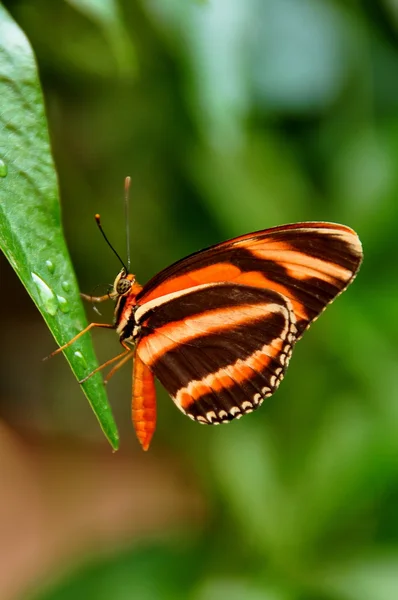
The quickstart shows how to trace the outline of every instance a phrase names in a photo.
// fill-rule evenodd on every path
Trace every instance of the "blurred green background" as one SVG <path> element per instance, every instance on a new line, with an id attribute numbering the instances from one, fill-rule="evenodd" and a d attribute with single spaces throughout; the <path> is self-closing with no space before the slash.
<path id="1" fill-rule="evenodd" d="M 221 429 L 201 427 L 183 416 L 160 387 L 158 427 L 149 455 L 139 450 L 130 422 L 131 374 L 128 367 L 109 384 L 109 395 L 121 432 L 121 451 L 112 455 L 76 382 L 62 357 L 43 364 L 40 360 L 55 348 L 51 336 L 5 258 L 1 255 L 0 474 L 3 483 L 0 504 L 0 597 L 4 600 L 136 599 L 145 600 L 395 600 L 398 596 L 398 234 L 398 5 L 396 0 L 139 0 L 9 0 L 4 4 L 27 35 L 36 54 L 44 92 L 55 161 L 58 169 L 65 232 L 82 291 L 104 291 L 120 268 L 95 227 L 93 216 L 98 211 L 110 239 L 124 253 L 123 178 L 132 175 L 131 248 L 133 269 L 142 284 L 166 265 L 200 248 L 249 231 L 294 221 L 327 220 L 348 224 L 358 232 L 364 245 L 365 261 L 355 284 L 328 310 L 299 343 L 281 389 L 255 414 Z M 113 356 L 120 346 L 112 331 L 93 334 L 100 360 Z M 104 321 L 111 319 L 112 307 L 102 308 Z M 88 306 L 89 320 L 99 319 Z"/>

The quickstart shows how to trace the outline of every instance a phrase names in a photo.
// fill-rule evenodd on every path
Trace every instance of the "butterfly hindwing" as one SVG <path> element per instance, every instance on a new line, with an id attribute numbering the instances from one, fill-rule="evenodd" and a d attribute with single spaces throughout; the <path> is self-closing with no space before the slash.
<path id="1" fill-rule="evenodd" d="M 178 407 L 191 418 L 203 423 L 216 423 L 228 421 L 258 407 L 265 396 L 270 396 L 277 388 L 287 367 L 297 331 L 295 315 L 289 300 L 276 291 L 233 283 L 208 283 L 169 294 L 139 307 L 134 315 L 140 329 L 137 347 L 138 355 L 165 387 Z"/>

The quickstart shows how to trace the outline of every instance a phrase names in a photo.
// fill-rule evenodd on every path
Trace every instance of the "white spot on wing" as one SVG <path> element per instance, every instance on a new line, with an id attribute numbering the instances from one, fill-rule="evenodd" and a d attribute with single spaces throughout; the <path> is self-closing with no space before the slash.
<path id="1" fill-rule="evenodd" d="M 241 406 L 241 409 L 245 412 L 249 411 L 248 410 L 253 408 L 252 403 L 248 401 L 244 401 Z"/>
<path id="2" fill-rule="evenodd" d="M 254 395 L 253 400 L 254 403 L 257 404 L 261 401 L 262 397 L 261 394 L 258 393 Z M 264 389 L 266 389 L 265 387 Z"/>
<path id="3" fill-rule="evenodd" d="M 206 417 L 208 422 L 211 423 L 214 421 L 218 420 L 217 419 L 216 413 L 214 411 L 210 411 L 206 413 Z"/>

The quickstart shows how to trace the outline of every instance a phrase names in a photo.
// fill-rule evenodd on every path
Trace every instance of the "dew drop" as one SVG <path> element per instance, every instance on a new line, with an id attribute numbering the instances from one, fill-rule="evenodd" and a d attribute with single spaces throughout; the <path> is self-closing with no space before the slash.
<path id="1" fill-rule="evenodd" d="M 70 306 L 68 300 L 67 300 L 62 296 L 58 295 L 57 298 L 60 310 L 64 313 L 68 313 L 70 310 Z"/>
<path id="2" fill-rule="evenodd" d="M 50 273 L 54 273 L 55 269 L 55 265 L 53 264 L 51 260 L 47 260 L 46 263 L 45 262 L 47 268 Z"/>
<path id="3" fill-rule="evenodd" d="M 8 173 L 8 167 L 6 163 L 2 160 L 0 158 L 0 177 L 6 177 Z"/>
<path id="4" fill-rule="evenodd" d="M 58 303 L 55 295 L 48 285 L 36 274 L 32 272 L 31 275 L 39 294 L 41 302 L 42 302 L 46 311 L 53 317 L 56 313 L 58 308 Z"/>
<path id="5" fill-rule="evenodd" d="M 67 281 L 63 281 L 61 285 L 63 289 L 65 292 L 69 292 L 71 288 L 71 286 L 69 282 Z"/>
<path id="6" fill-rule="evenodd" d="M 80 351 L 76 351 L 75 353 L 74 351 L 74 356 L 81 362 L 82 366 L 87 367 L 87 363 L 83 355 Z"/>

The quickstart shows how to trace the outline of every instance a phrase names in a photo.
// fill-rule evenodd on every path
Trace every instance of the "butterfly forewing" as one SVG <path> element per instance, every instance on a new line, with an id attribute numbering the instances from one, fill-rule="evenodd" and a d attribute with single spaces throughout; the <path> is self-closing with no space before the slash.
<path id="1" fill-rule="evenodd" d="M 140 358 L 153 372 L 169 393 L 178 407 L 190 417 L 200 422 L 213 424 L 230 420 L 258 407 L 265 396 L 271 395 L 279 385 L 287 366 L 297 330 L 295 325 L 296 319 L 290 301 L 277 292 L 240 284 L 224 283 L 213 283 L 186 289 L 163 296 L 155 302 L 149 302 L 137 310 L 136 318 L 141 328 L 137 351 Z"/>
<path id="2" fill-rule="evenodd" d="M 157 275 L 145 285 L 142 291 L 137 297 L 137 303 L 142 304 L 166 295 L 197 286 L 228 281 L 276 291 L 291 301 L 296 317 L 299 336 L 333 299 L 347 287 L 355 275 L 360 265 L 362 257 L 362 248 L 358 237 L 353 230 L 345 226 L 327 223 L 301 223 L 278 227 L 250 234 L 233 239 L 196 253 L 174 264 Z"/>

